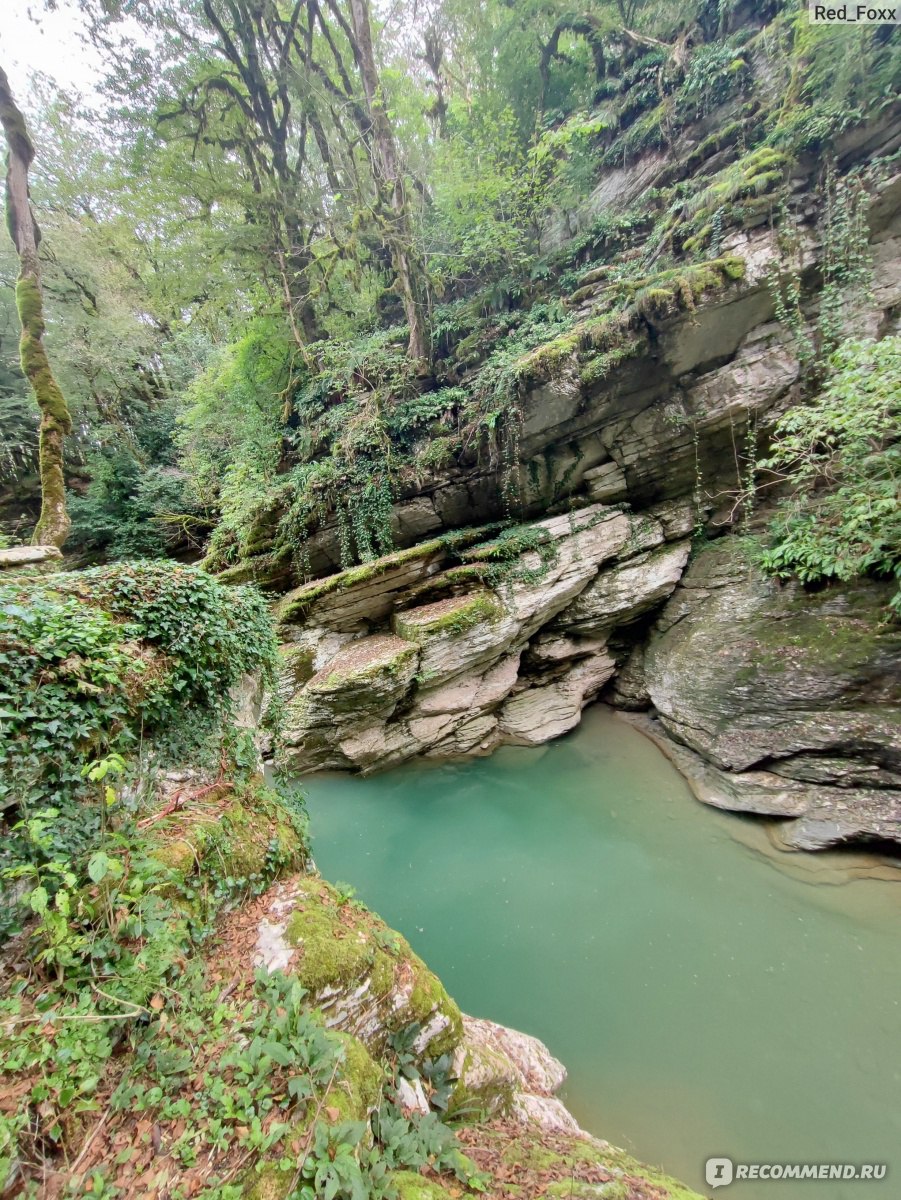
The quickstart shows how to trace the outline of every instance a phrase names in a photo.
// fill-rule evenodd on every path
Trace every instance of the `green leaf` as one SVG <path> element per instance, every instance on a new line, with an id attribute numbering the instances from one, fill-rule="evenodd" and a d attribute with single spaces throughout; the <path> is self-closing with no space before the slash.
<path id="1" fill-rule="evenodd" d="M 89 877 L 94 883 L 98 884 L 108 875 L 113 864 L 112 860 L 102 851 L 97 851 L 89 860 L 87 869 Z"/>
<path id="2" fill-rule="evenodd" d="M 290 1066 L 294 1062 L 295 1056 L 292 1052 L 280 1043 L 271 1041 L 268 1041 L 263 1044 L 262 1051 L 280 1065 L 286 1067 Z"/>

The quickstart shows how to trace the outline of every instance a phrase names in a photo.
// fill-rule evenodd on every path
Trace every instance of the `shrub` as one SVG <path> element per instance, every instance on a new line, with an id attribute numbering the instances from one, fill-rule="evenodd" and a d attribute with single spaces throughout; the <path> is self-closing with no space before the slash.
<path id="1" fill-rule="evenodd" d="M 901 504 L 898 483 L 901 466 L 901 337 L 889 337 L 881 341 L 845 341 L 832 358 L 834 374 L 822 392 L 809 403 L 791 409 L 779 420 L 770 456 L 758 465 L 791 482 L 792 496 L 781 503 L 771 527 L 772 543 L 763 556 L 763 567 L 780 578 L 795 576 L 805 582 L 833 579 L 845 581 L 864 575 L 901 577 Z M 901 589 L 891 604 L 901 611 Z"/>

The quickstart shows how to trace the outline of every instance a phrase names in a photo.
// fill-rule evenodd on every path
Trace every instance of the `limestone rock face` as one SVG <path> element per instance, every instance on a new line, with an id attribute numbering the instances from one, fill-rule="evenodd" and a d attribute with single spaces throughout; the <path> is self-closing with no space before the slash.
<path id="1" fill-rule="evenodd" d="M 549 1132 L 582 1133 L 576 1120 L 554 1093 L 561 1087 L 566 1077 L 566 1069 L 537 1038 L 492 1022 L 463 1015 L 463 1036 L 454 1053 L 453 1070 L 458 1080 L 451 1098 L 451 1109 L 477 1106 L 490 1115 L 502 1115 Z"/>
<path id="2" fill-rule="evenodd" d="M 623 709 L 656 711 L 660 729 L 702 764 L 705 797 L 724 805 L 788 818 L 786 836 L 806 845 L 849 837 L 896 837 L 901 775 L 898 741 L 897 635 L 879 621 L 884 599 L 877 585 L 809 592 L 768 581 L 715 546 L 687 567 L 690 538 L 700 530 L 716 536 L 734 521 L 733 499 L 750 441 L 764 442 L 776 419 L 801 397 L 803 382 L 795 335 L 775 315 L 769 276 L 781 253 L 774 230 L 764 223 L 729 233 L 721 249 L 744 264 L 739 278 L 703 293 L 689 311 L 660 312 L 629 332 L 628 352 L 610 369 L 592 371 L 583 351 L 562 346 L 550 369 L 523 369 L 517 447 L 521 512 L 533 523 L 502 532 L 505 467 L 497 457 L 461 459 L 403 485 L 393 510 L 394 536 L 406 548 L 348 571 L 336 570 L 337 527 L 331 518 L 309 539 L 314 570 L 335 572 L 294 589 L 276 607 L 283 639 L 280 691 L 287 708 L 287 766 L 295 772 L 326 767 L 372 772 L 412 757 L 487 754 L 505 741 L 533 746 L 574 728 L 584 705 L 601 693 Z M 848 318 L 863 335 L 896 330 L 901 299 L 901 175 L 878 186 L 868 214 L 873 270 L 871 296 Z M 624 196 L 666 167 L 653 153 L 604 180 L 590 203 L 605 206 L 610 188 Z M 605 267 L 586 271 L 570 299 L 580 319 L 592 316 L 610 283 Z M 797 264 L 815 289 L 824 249 L 808 227 L 799 244 Z M 341 665 L 372 654 L 371 673 Z M 282 576 L 264 575 L 265 581 L 283 588 Z M 848 163 L 863 150 L 849 142 Z"/>
<path id="3" fill-rule="evenodd" d="M 628 624 L 658 605 L 670 595 L 681 577 L 689 555 L 690 545 L 685 541 L 641 554 L 610 570 L 599 574 L 555 620 L 554 627 L 584 636 L 602 636 L 620 624 Z"/>
<path id="4" fill-rule="evenodd" d="M 313 676 L 287 705 L 285 742 L 288 747 L 298 747 L 292 759 L 297 767 L 343 765 L 343 759 L 333 751 L 335 743 L 357 725 L 388 719 L 408 689 L 416 672 L 419 658 L 417 645 L 388 634 L 381 634 L 351 642 L 336 654 L 329 663 Z"/>
<path id="5" fill-rule="evenodd" d="M 286 703 L 286 764 L 294 771 L 333 767 L 373 771 L 421 754 L 438 757 L 489 752 L 503 742 L 536 746 L 576 726 L 582 710 L 612 676 L 617 662 L 606 646 L 611 632 L 661 603 L 674 586 L 687 556 L 687 542 L 666 545 L 665 521 L 597 503 L 473 545 L 439 546 L 433 542 L 291 592 L 278 607 L 284 639 L 279 690 Z M 662 515 L 671 529 L 682 530 L 680 512 L 664 508 Z M 586 592 L 594 597 L 588 608 L 577 607 Z"/>
<path id="6" fill-rule="evenodd" d="M 578 725 L 584 705 L 596 695 L 615 671 L 615 661 L 607 652 L 602 651 L 574 665 L 558 682 L 528 688 L 505 703 L 500 711 L 499 728 L 504 741 L 521 745 L 538 745 L 560 736 Z"/>
<path id="7" fill-rule="evenodd" d="M 726 538 L 698 555 L 663 611 L 643 653 L 642 684 L 664 731 L 701 759 L 680 761 L 703 799 L 727 808 L 796 818 L 783 834 L 790 844 L 811 846 L 860 837 L 901 838 L 901 695 L 898 688 L 901 636 L 897 626 L 881 620 L 892 585 L 864 582 L 807 592 L 797 584 L 783 585 L 762 576 Z M 631 664 L 631 687 L 635 689 L 636 664 Z"/>

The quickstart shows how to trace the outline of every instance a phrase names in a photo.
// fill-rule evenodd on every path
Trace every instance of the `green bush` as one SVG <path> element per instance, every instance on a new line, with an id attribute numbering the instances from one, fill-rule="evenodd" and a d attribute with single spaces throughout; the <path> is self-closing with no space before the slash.
<path id="1" fill-rule="evenodd" d="M 901 577 L 901 500 L 898 495 L 901 465 L 901 337 L 889 337 L 881 341 L 845 341 L 833 357 L 834 374 L 822 392 L 809 403 L 790 409 L 778 422 L 771 454 L 758 465 L 791 483 L 792 496 L 780 504 L 771 528 L 772 543 L 763 554 L 763 567 L 780 578 L 795 576 L 805 582 L 833 579 L 846 581 L 865 575 Z M 891 603 L 901 612 L 901 589 Z"/>
<path id="2" fill-rule="evenodd" d="M 128 753 L 146 739 L 172 732 L 209 734 L 227 711 L 229 690 L 247 671 L 269 669 L 276 659 L 273 636 L 263 599 L 252 589 L 228 589 L 196 568 L 149 563 L 116 565 L 0 584 L 0 807 L 13 802 L 25 810 L 44 804 L 65 805 L 83 795 L 88 785 L 81 775 L 86 764 L 112 752 Z"/>

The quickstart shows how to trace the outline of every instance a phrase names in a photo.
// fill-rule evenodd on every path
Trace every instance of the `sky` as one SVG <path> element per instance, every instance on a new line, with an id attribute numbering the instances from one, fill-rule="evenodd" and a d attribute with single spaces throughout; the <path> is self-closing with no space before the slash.
<path id="1" fill-rule="evenodd" d="M 57 0 L 56 12 L 46 12 L 43 0 L 0 0 L 3 11 L 0 20 L 0 64 L 7 73 L 17 100 L 27 109 L 32 79 L 36 68 L 67 90 L 76 91 L 89 101 L 99 70 L 99 60 L 96 52 L 78 37 L 84 23 L 73 0 Z"/>

